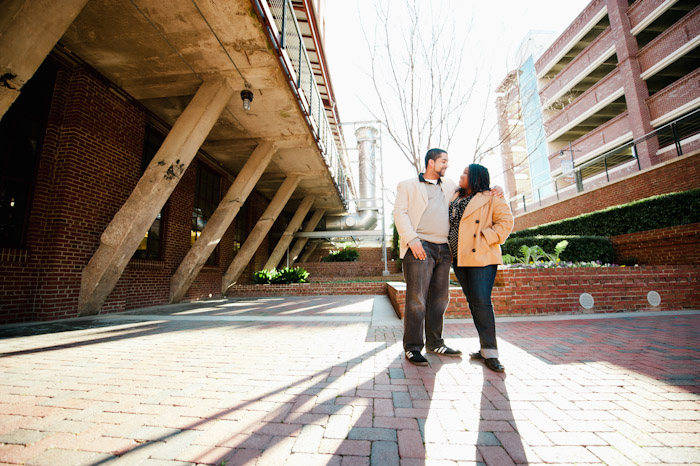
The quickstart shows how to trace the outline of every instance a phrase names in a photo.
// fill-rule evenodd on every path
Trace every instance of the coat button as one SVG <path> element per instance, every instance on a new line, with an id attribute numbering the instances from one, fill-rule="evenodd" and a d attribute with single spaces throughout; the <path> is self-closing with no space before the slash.
<path id="1" fill-rule="evenodd" d="M 472 252 L 475 252 L 475 249 L 472 249 Z"/>
<path id="2" fill-rule="evenodd" d="M 476 221 L 477 225 L 479 222 L 478 218 Z"/>
<path id="3" fill-rule="evenodd" d="M 472 235 L 476 238 L 477 235 L 476 234 Z"/>

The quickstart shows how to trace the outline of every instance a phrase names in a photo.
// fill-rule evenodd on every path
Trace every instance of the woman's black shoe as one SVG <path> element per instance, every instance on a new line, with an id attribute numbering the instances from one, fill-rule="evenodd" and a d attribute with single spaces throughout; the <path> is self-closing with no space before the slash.
<path id="1" fill-rule="evenodd" d="M 488 358 L 484 360 L 487 367 L 492 370 L 496 372 L 504 372 L 505 368 L 504 367 L 497 358 Z"/>

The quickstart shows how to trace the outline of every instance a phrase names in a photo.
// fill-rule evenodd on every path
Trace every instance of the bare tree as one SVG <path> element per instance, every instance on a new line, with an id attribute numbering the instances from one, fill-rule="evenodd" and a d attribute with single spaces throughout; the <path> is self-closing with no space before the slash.
<path id="1" fill-rule="evenodd" d="M 399 2 L 392 0 L 390 8 L 387 2 L 377 2 L 376 7 L 378 22 L 372 39 L 365 33 L 371 56 L 371 76 L 379 108 L 373 108 L 365 103 L 372 115 L 385 126 L 390 137 L 418 173 L 424 169 L 423 157 L 427 149 L 434 147 L 448 149 L 458 127 L 475 86 L 477 72 L 467 81 L 461 72 L 468 26 L 459 35 L 455 15 L 450 16 L 448 9 L 441 12 L 430 10 L 431 3 L 417 0 L 405 0 L 397 10 Z M 393 29 L 397 24 L 400 29 L 399 33 Z M 402 15 L 398 21 L 394 15 Z"/>

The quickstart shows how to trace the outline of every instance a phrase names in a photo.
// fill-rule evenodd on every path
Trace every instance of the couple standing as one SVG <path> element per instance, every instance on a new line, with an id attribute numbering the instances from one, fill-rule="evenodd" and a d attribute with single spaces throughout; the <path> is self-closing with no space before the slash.
<path id="1" fill-rule="evenodd" d="M 504 368 L 498 359 L 495 325 L 491 294 L 498 266 L 502 261 L 500 246 L 511 232 L 513 225 L 513 216 L 500 188 L 490 189 L 489 170 L 478 164 L 470 164 L 460 176 L 459 185 L 444 177 L 448 164 L 448 153 L 441 149 L 430 149 L 425 156 L 425 172 L 398 184 L 394 212 L 394 222 L 400 237 L 400 251 L 406 284 L 406 295 L 403 343 L 406 359 L 414 365 L 427 365 L 428 361 L 421 353 L 425 342 L 427 352 L 460 358 L 462 351 L 447 347 L 442 339 L 443 319 L 449 299 L 449 278 L 451 265 L 468 301 L 480 341 L 480 351 L 469 354 L 472 359 L 482 359 L 491 370 L 503 372 Z"/>

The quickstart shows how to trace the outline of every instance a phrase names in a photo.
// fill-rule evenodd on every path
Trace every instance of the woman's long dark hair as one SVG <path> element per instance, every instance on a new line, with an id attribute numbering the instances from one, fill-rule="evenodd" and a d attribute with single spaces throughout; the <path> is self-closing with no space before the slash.
<path id="1" fill-rule="evenodd" d="M 475 194 L 479 192 L 490 190 L 490 176 L 487 168 L 479 164 L 470 164 L 468 167 L 468 186 L 472 194 Z M 460 188 L 459 191 L 459 196 L 464 196 L 467 190 Z"/>

